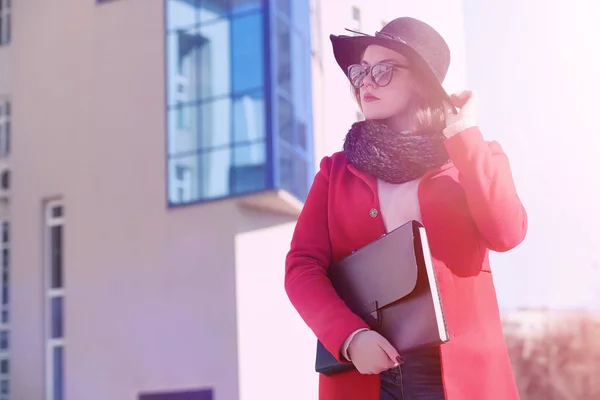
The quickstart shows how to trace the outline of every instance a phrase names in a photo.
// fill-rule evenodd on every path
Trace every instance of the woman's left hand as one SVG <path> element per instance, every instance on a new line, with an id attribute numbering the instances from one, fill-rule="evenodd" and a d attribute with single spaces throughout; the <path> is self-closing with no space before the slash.
<path id="1" fill-rule="evenodd" d="M 478 97 L 476 91 L 467 90 L 461 92 L 452 94 L 450 97 L 454 106 L 460 110 L 456 115 L 449 104 L 444 104 L 444 109 L 446 128 L 444 132 L 445 137 L 450 137 L 464 130 L 477 125 L 478 109 Z"/>

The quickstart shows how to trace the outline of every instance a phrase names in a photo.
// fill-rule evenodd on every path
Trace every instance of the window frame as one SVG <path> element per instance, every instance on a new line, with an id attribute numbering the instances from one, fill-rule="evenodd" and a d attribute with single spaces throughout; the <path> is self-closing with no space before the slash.
<path id="1" fill-rule="evenodd" d="M 290 30 L 299 34 L 299 41 L 302 45 L 302 65 L 307 64 L 296 72 L 304 85 L 298 92 L 302 98 L 298 113 L 294 112 L 294 130 L 299 130 L 298 137 L 303 139 L 303 147 L 294 148 L 292 152 L 302 159 L 302 172 L 294 177 L 294 189 L 290 194 L 302 201 L 306 197 L 314 172 L 314 126 L 312 106 L 312 41 L 310 23 L 313 11 L 307 1 L 306 7 L 291 7 L 290 16 L 278 9 L 274 2 L 261 2 L 260 8 L 225 13 L 216 19 L 198 21 L 192 26 L 188 25 L 194 21 L 179 23 L 171 19 L 172 0 L 164 0 L 164 19 L 165 33 L 163 37 L 165 49 L 165 103 L 166 107 L 165 130 L 166 153 L 165 160 L 165 201 L 167 209 L 247 196 L 255 193 L 282 189 L 290 191 L 282 185 L 281 168 L 279 156 L 282 145 L 279 140 L 278 121 L 279 106 L 274 102 L 283 95 L 277 79 L 278 63 L 277 39 L 273 33 L 278 20 L 284 20 Z M 215 23 L 222 18 L 231 21 L 255 14 L 260 15 L 262 21 L 260 26 L 262 53 L 262 84 L 258 87 L 235 89 L 234 70 L 230 68 L 231 88 L 227 94 L 218 98 L 227 97 L 231 103 L 229 119 L 230 138 L 227 145 L 218 147 L 231 152 L 227 159 L 214 165 L 220 169 L 225 163 L 229 171 L 228 180 L 237 175 L 238 165 L 236 158 L 245 149 L 260 145 L 265 158 L 262 162 L 263 173 L 256 169 L 252 174 L 254 184 L 248 185 L 241 192 L 231 189 L 240 182 L 229 182 L 228 189 L 217 185 L 208 192 L 203 182 L 213 182 L 214 177 L 192 174 L 194 192 L 190 201 L 180 203 L 176 195 L 175 166 L 180 160 L 190 157 L 200 163 L 211 159 L 210 147 L 195 143 L 195 150 L 173 151 L 178 139 L 174 132 L 177 120 L 174 111 L 178 106 L 175 102 L 173 84 L 176 71 L 171 54 L 175 33 Z M 235 140 L 236 112 L 235 106 L 237 99 L 246 94 L 253 98 L 254 94 L 261 93 L 256 103 L 261 109 L 263 121 L 256 125 L 265 132 L 258 141 L 239 142 Z M 189 104 L 202 104 L 207 101 L 218 100 L 216 96 L 210 99 L 193 101 Z M 230 59 L 234 60 L 233 53 L 235 46 L 234 41 L 230 48 Z M 187 149 L 184 140 L 182 148 Z M 234 25 L 230 24 L 230 34 Z"/>
<path id="2" fill-rule="evenodd" d="M 63 200 L 53 200 L 45 203 L 44 208 L 44 222 L 43 226 L 44 250 L 43 264 L 44 276 L 44 298 L 45 322 L 46 360 L 45 364 L 46 368 L 46 387 L 45 400 L 64 400 L 65 378 L 64 358 L 66 341 L 65 338 L 65 297 L 64 258 L 65 238 L 64 231 L 65 227 L 64 204 Z M 52 234 L 55 227 L 61 227 L 60 272 L 60 287 L 56 288 L 53 287 L 53 260 L 52 247 L 53 239 Z M 60 318 L 61 328 L 61 337 L 55 338 L 52 335 L 54 318 L 52 303 L 54 299 L 62 299 L 62 308 Z M 59 348 L 62 349 L 62 359 L 60 375 L 62 390 L 62 396 L 57 398 L 55 391 L 54 379 L 57 372 L 55 369 L 54 351 Z M 61 208 L 61 215 L 57 216 L 53 216 L 53 211 L 58 208 Z"/>
<path id="3" fill-rule="evenodd" d="M 11 237 L 10 232 L 10 221 L 6 217 L 0 220 L 1 233 L 0 238 L 0 248 L 2 252 L 2 276 L 3 281 L 0 287 L 0 299 L 1 297 L 0 307 L 2 318 L 0 318 L 0 332 L 6 332 L 7 338 L 7 345 L 6 349 L 0 349 L 0 363 L 7 362 L 7 372 L 3 374 L 0 369 L 0 400 L 10 400 L 10 389 L 11 385 L 10 372 L 10 339 L 11 335 L 10 324 L 10 299 L 9 295 L 10 291 L 10 241 Z M 6 382 L 7 389 L 7 393 L 2 393 L 2 382 Z M 6 224 L 7 239 L 5 242 L 4 238 L 5 226 Z M 9 292 L 6 295 L 6 304 L 4 303 L 5 295 L 4 291 L 5 289 Z M 5 250 L 7 255 L 5 266 L 4 262 L 4 256 Z M 4 284 L 4 274 L 6 274 L 6 288 Z M 7 317 L 6 321 L 4 321 L 5 312 Z"/>
<path id="4" fill-rule="evenodd" d="M 12 104 L 9 98 L 0 96 L 0 158 L 7 157 L 10 153 L 10 141 L 12 126 L 11 122 L 12 116 Z"/>
<path id="5" fill-rule="evenodd" d="M 12 0 L 0 0 L 0 47 L 4 46 L 9 45 L 11 41 L 12 31 Z"/>

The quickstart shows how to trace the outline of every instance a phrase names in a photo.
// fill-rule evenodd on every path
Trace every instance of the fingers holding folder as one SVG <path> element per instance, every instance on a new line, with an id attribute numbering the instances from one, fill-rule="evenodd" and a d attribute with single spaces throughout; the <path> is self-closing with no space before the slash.
<path id="1" fill-rule="evenodd" d="M 389 369 L 396 367 L 402 363 L 402 359 L 396 350 L 387 339 L 378 333 L 372 330 L 366 330 L 358 333 L 351 341 L 348 350 L 348 354 L 356 369 L 362 374 L 378 374 Z"/>

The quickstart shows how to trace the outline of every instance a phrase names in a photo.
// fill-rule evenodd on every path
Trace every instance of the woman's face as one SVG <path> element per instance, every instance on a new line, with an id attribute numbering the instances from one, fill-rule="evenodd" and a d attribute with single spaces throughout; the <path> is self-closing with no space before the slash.
<path id="1" fill-rule="evenodd" d="M 383 120 L 388 119 L 401 113 L 406 110 L 413 92 L 413 75 L 409 69 L 398 67 L 399 66 L 409 67 L 408 59 L 399 53 L 384 47 L 376 45 L 370 45 L 364 53 L 362 60 L 362 65 L 372 67 L 378 63 L 382 63 L 394 65 L 389 72 L 383 74 L 391 74 L 391 81 L 389 76 L 382 76 L 380 83 L 384 84 L 389 80 L 388 84 L 384 86 L 380 86 L 375 83 L 369 69 L 364 79 L 362 87 L 359 90 L 359 99 L 362 112 L 366 119 L 375 120 Z M 375 69 L 375 75 L 377 75 L 379 68 Z"/>

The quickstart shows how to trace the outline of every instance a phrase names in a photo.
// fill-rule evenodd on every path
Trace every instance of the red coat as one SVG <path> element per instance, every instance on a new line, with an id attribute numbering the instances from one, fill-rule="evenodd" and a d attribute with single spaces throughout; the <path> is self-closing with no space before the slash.
<path id="1" fill-rule="evenodd" d="M 488 257 L 489 250 L 505 253 L 523 241 L 527 228 L 527 216 L 516 191 L 507 157 L 497 142 L 485 142 L 478 128 L 473 127 L 444 141 L 452 161 L 439 169 L 428 172 L 421 181 L 418 192 L 422 221 L 427 231 L 441 294 L 450 341 L 441 346 L 442 375 L 447 400 L 512 400 L 519 399 L 503 335 L 496 295 Z M 367 327 L 364 321 L 350 311 L 334 290 L 327 276 L 328 266 L 381 236 L 386 230 L 380 213 L 370 213 L 371 208 L 379 209 L 376 178 L 348 164 L 342 152 L 323 159 L 296 225 L 286 263 L 285 288 L 292 303 L 306 323 L 329 351 L 339 358 L 341 345 L 348 335 L 358 328 Z M 319 400 L 379 400 L 380 375 L 362 375 L 355 370 L 330 377 L 320 375 Z"/>

